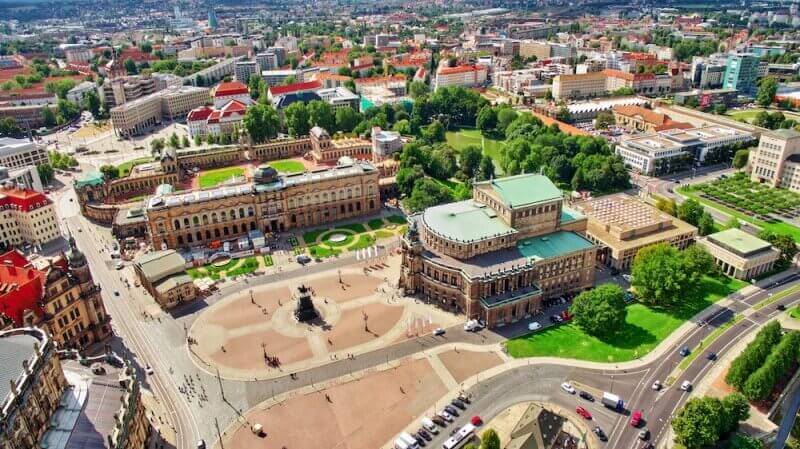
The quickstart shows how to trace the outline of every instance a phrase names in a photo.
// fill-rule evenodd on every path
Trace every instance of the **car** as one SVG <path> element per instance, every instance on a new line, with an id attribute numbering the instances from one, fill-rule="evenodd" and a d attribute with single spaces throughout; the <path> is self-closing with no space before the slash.
<path id="1" fill-rule="evenodd" d="M 482 425 L 483 421 L 482 420 L 479 416 L 475 415 L 470 419 L 470 423 L 474 426 L 478 427 Z"/>
<path id="2" fill-rule="evenodd" d="M 453 399 L 451 402 L 452 405 L 459 409 L 464 410 L 466 409 L 466 405 L 461 401 L 457 399 Z"/>
<path id="3" fill-rule="evenodd" d="M 605 433 L 599 426 L 595 426 L 593 430 L 593 432 L 597 435 L 600 440 L 604 442 L 607 441 L 607 437 Z"/>
<path id="4" fill-rule="evenodd" d="M 662 390 L 661 389 L 663 385 L 659 380 L 655 380 L 653 383 L 651 388 L 656 391 Z"/>
<path id="5" fill-rule="evenodd" d="M 297 256 L 297 262 L 303 265 L 310 263 L 312 259 L 308 255 L 302 254 Z"/>
<path id="6" fill-rule="evenodd" d="M 197 443 L 196 445 L 197 449 L 206 449 L 206 443 L 204 439 L 200 439 Z"/>
<path id="7" fill-rule="evenodd" d="M 458 417 L 459 415 L 458 410 L 454 407 L 450 405 L 445 405 L 444 408 L 449 414 L 455 417 Z"/>
<path id="8" fill-rule="evenodd" d="M 641 449 L 655 449 L 655 445 L 651 442 L 646 442 L 642 444 Z"/>
<path id="9" fill-rule="evenodd" d="M 681 385 L 680 388 L 682 391 L 690 392 L 692 389 L 692 384 L 690 381 L 686 380 L 684 380 Z"/>
<path id="10" fill-rule="evenodd" d="M 411 435 L 413 439 L 417 442 L 418 445 L 422 447 L 426 446 L 426 442 L 425 441 L 421 436 L 414 433 L 411 434 Z"/>
<path id="11" fill-rule="evenodd" d="M 680 349 L 679 354 L 683 357 L 684 357 L 688 356 L 691 352 L 691 350 L 686 346 L 685 346 Z"/>
<path id="12" fill-rule="evenodd" d="M 428 441 L 431 441 L 432 439 L 431 435 L 423 428 L 421 428 L 417 431 L 417 435 L 421 436 L 423 438 Z"/>
<path id="13" fill-rule="evenodd" d="M 782 304 L 780 304 L 776 307 L 778 311 L 784 311 L 786 310 L 786 306 Z"/>
<path id="14" fill-rule="evenodd" d="M 462 393 L 463 394 L 459 394 L 458 399 L 459 400 L 467 404 L 468 404 L 471 402 L 470 398 L 466 395 Z"/>
<path id="15" fill-rule="evenodd" d="M 453 416 L 449 414 L 446 410 L 443 410 L 439 412 L 439 416 L 449 423 L 449 422 L 453 422 Z"/>
<path id="16" fill-rule="evenodd" d="M 145 368 L 145 372 L 149 375 L 152 375 L 153 373 L 154 372 L 152 367 L 148 364 Z"/>
<path id="17" fill-rule="evenodd" d="M 445 329 L 441 328 L 436 328 L 433 333 L 436 336 L 441 336 L 445 334 L 446 333 Z"/>
<path id="18" fill-rule="evenodd" d="M 481 329 L 480 324 L 479 326 L 478 321 L 473 319 L 474 320 L 468 320 L 464 325 L 464 330 L 470 332 L 477 331 Z"/>
<path id="19" fill-rule="evenodd" d="M 576 392 L 575 388 L 568 382 L 565 382 L 561 384 L 561 389 L 570 394 L 575 394 Z"/>
<path id="20" fill-rule="evenodd" d="M 638 427 L 640 424 L 642 420 L 642 414 L 641 410 L 634 410 L 631 415 L 630 424 L 630 425 L 634 427 Z"/>
<path id="21" fill-rule="evenodd" d="M 113 291 L 114 296 L 120 296 L 120 295 L 119 291 L 115 290 L 114 289 L 114 293 Z"/>
<path id="22" fill-rule="evenodd" d="M 592 416 L 590 412 L 589 412 L 584 408 L 580 406 L 576 407 L 576 413 L 577 413 L 584 418 L 590 420 L 592 419 Z"/>
<path id="23" fill-rule="evenodd" d="M 93 374 L 97 375 L 101 375 L 105 374 L 106 371 L 104 367 L 100 364 L 95 364 L 91 366 L 91 370 Z"/>
<path id="24" fill-rule="evenodd" d="M 115 269 L 118 270 L 120 270 L 124 268 L 124 265 L 122 261 L 117 261 L 115 265 Z"/>
<path id="25" fill-rule="evenodd" d="M 432 422 L 441 427 L 446 427 L 448 422 L 439 415 L 434 415 L 434 416 L 430 418 Z"/>
<path id="26" fill-rule="evenodd" d="M 536 321 L 534 321 L 528 324 L 528 330 L 533 331 L 540 329 L 542 327 L 541 324 Z"/>
<path id="27" fill-rule="evenodd" d="M 650 433 L 648 429 L 643 429 L 639 432 L 638 437 L 638 438 L 644 441 L 648 440 L 650 437 Z"/>
<path id="28" fill-rule="evenodd" d="M 594 398 L 593 395 L 586 391 L 580 391 L 579 394 L 580 397 L 585 400 L 592 402 L 594 402 Z"/>
<path id="29" fill-rule="evenodd" d="M 711 361 L 715 361 L 717 358 L 717 354 L 714 352 L 709 352 L 706 357 L 707 359 Z"/>

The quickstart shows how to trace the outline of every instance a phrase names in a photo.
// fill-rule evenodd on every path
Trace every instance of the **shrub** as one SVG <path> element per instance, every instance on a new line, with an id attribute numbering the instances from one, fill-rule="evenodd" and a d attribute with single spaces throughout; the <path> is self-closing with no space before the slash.
<path id="1" fill-rule="evenodd" d="M 781 339 L 781 329 L 780 325 L 777 321 L 773 321 L 764 327 L 758 334 L 753 342 L 733 361 L 725 379 L 728 384 L 741 391 L 749 377 L 762 365 L 769 355 L 772 349 Z"/>
<path id="2" fill-rule="evenodd" d="M 794 363 L 797 358 L 797 352 L 800 347 L 800 332 L 793 331 L 788 333 L 782 337 L 779 343 L 775 346 L 763 365 L 756 370 L 747 380 L 744 385 L 743 392 L 748 399 L 752 401 L 765 399 L 773 389 L 778 380 L 785 376 Z"/>

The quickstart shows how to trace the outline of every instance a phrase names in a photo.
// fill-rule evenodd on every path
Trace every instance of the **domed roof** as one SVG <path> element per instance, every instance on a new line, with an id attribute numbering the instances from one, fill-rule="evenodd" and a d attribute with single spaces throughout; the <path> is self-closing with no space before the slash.
<path id="1" fill-rule="evenodd" d="M 86 263 L 86 259 L 84 254 L 77 248 L 74 237 L 73 238 L 70 234 L 69 239 L 69 244 L 70 248 L 67 252 L 66 255 L 69 266 L 74 268 L 84 266 Z"/>
<path id="2" fill-rule="evenodd" d="M 253 178 L 254 182 L 259 183 L 265 184 L 275 182 L 278 178 L 278 173 L 276 169 L 266 164 L 262 164 L 255 169 L 253 174 Z"/>

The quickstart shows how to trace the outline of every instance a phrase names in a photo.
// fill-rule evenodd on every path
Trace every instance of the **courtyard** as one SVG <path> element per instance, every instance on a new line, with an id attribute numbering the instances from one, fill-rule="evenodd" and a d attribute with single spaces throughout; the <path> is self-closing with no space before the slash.
<path id="1" fill-rule="evenodd" d="M 337 225 L 331 228 L 321 228 L 307 231 L 302 234 L 302 239 L 310 255 L 315 258 L 322 259 L 339 255 L 344 251 L 356 251 L 366 249 L 373 246 L 379 241 L 402 235 L 406 231 L 407 223 L 405 218 L 399 215 L 391 215 L 386 217 L 377 217 L 365 222 Z"/>
<path id="2" fill-rule="evenodd" d="M 224 298 L 204 311 L 189 330 L 189 336 L 196 342 L 191 349 L 198 365 L 205 369 L 219 370 L 221 376 L 240 380 L 267 379 L 325 364 L 337 359 L 345 359 L 350 354 L 359 354 L 432 332 L 433 328 L 450 326 L 463 321 L 461 317 L 398 295 L 395 288 L 399 271 L 400 256 L 391 256 L 373 262 L 370 267 L 351 267 L 339 270 L 329 270 L 303 278 L 250 288 Z M 312 288 L 314 305 L 320 317 L 307 323 L 297 321 L 294 316 L 297 301 L 294 294 L 301 285 Z"/>

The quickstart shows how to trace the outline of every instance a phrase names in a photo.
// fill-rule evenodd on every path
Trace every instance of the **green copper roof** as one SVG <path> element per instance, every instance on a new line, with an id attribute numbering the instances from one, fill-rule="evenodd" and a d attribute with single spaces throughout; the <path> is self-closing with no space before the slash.
<path id="1" fill-rule="evenodd" d="M 511 234 L 516 232 L 513 228 L 509 227 L 502 219 L 497 216 L 494 210 L 472 200 L 466 200 L 427 208 L 423 213 L 423 219 L 429 229 L 446 238 L 463 242 L 470 242 L 494 237 L 500 235 Z"/>
<path id="2" fill-rule="evenodd" d="M 770 243 L 736 228 L 732 228 L 723 231 L 708 235 L 708 240 L 728 248 L 743 256 L 745 256 L 762 251 L 771 247 Z"/>
<path id="3" fill-rule="evenodd" d="M 520 175 L 495 179 L 489 182 L 494 190 L 507 207 L 512 208 L 522 207 L 527 205 L 559 199 L 563 197 L 561 190 L 556 187 L 546 176 L 537 174 L 524 174 Z"/>
<path id="4" fill-rule="evenodd" d="M 557 257 L 574 252 L 584 250 L 593 246 L 591 242 L 578 234 L 566 231 L 556 232 L 523 240 L 517 244 L 517 248 L 524 257 L 534 262 L 538 260 Z"/>
<path id="5" fill-rule="evenodd" d="M 75 182 L 75 187 L 91 186 L 95 186 L 100 185 L 104 183 L 104 177 L 102 173 L 98 171 L 91 171 L 83 177 Z"/>
<path id="6" fill-rule="evenodd" d="M 565 206 L 562 206 L 562 210 L 560 220 L 560 224 L 566 224 L 575 221 L 580 220 L 586 218 L 581 213 L 573 209 L 569 208 Z"/>

